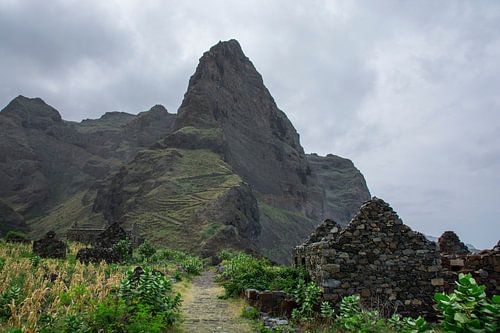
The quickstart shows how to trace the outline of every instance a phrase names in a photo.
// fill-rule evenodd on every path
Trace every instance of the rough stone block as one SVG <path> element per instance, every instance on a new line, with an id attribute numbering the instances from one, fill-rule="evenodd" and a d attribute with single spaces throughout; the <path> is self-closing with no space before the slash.
<path id="1" fill-rule="evenodd" d="M 431 284 L 434 286 L 443 286 L 444 284 L 444 279 L 442 278 L 435 278 L 431 280 Z"/>

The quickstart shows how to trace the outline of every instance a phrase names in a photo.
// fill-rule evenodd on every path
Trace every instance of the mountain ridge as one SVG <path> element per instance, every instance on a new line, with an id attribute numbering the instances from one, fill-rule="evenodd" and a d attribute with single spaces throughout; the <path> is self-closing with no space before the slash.
<path id="1" fill-rule="evenodd" d="M 87 226 L 100 226 L 117 221 L 126 225 L 137 224 L 142 234 L 157 243 L 167 244 L 209 255 L 224 247 L 230 247 L 259 252 L 277 261 L 287 262 L 293 246 L 299 243 L 324 218 L 334 218 L 344 225 L 370 195 L 363 176 L 351 161 L 333 155 L 321 156 L 304 153 L 298 133 L 286 116 L 278 107 L 259 74 L 236 40 L 217 43 L 201 57 L 177 114 L 171 114 L 162 105 L 155 105 L 150 110 L 134 115 L 118 112 L 109 112 L 97 119 L 84 120 L 80 123 L 63 121 L 59 113 L 39 99 L 21 98 L 0 112 L 0 129 L 10 127 L 9 131 L 0 134 L 0 151 L 5 152 L 0 161 L 5 167 L 0 173 L 11 170 L 9 181 L 0 181 L 4 188 L 0 198 L 14 210 L 24 216 L 34 237 L 51 228 L 57 228 L 63 232 L 75 221 Z M 27 121 L 10 126 L 16 107 Z M 19 165 L 29 165 L 27 179 L 15 174 Z M 19 147 L 25 147 L 25 153 L 19 156 Z M 31 205 L 33 195 L 39 205 Z"/>

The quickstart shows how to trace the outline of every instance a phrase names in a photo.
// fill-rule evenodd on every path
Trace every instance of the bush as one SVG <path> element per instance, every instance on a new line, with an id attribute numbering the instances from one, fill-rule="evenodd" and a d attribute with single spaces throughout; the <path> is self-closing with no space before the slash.
<path id="1" fill-rule="evenodd" d="M 10 242 L 29 242 L 29 238 L 28 240 L 27 234 L 23 233 L 24 232 L 9 230 L 4 237 L 5 241 Z"/>
<path id="2" fill-rule="evenodd" d="M 123 239 L 119 241 L 113 246 L 113 251 L 118 255 L 121 261 L 127 262 L 131 260 L 132 258 L 132 252 L 133 254 L 132 246 L 129 240 L 127 239 Z"/>
<path id="3" fill-rule="evenodd" d="M 204 264 L 201 258 L 192 256 L 187 256 L 182 260 L 181 265 L 181 267 L 189 274 L 195 275 L 199 275 L 203 270 L 204 268 Z"/>
<path id="4" fill-rule="evenodd" d="M 21 289 L 16 285 L 12 285 L 6 289 L 2 294 L 0 297 L 0 319 L 8 319 L 11 315 L 11 311 L 9 306 L 13 301 L 17 303 L 19 301 Z"/>
<path id="5" fill-rule="evenodd" d="M 256 319 L 260 317 L 260 312 L 255 307 L 249 306 L 245 306 L 242 310 L 242 317 L 249 319 Z"/>
<path id="6" fill-rule="evenodd" d="M 303 280 L 300 280 L 297 286 L 295 291 L 293 292 L 293 296 L 299 307 L 292 311 L 292 318 L 298 321 L 303 322 L 311 321 L 316 315 L 315 307 L 319 304 L 320 300 L 321 292 L 318 286 L 313 282 L 307 283 Z"/>
<path id="7" fill-rule="evenodd" d="M 246 288 L 254 288 L 260 290 L 265 290 L 269 289 L 274 275 L 271 270 L 269 262 L 262 259 L 257 259 L 245 253 L 240 253 L 231 259 L 224 262 L 224 272 L 220 275 L 219 280 L 224 288 L 227 297 L 234 297 L 240 295 Z"/>
<path id="8" fill-rule="evenodd" d="M 487 299 L 484 286 L 479 286 L 470 274 L 465 275 L 461 273 L 457 282 L 455 291 L 449 295 L 438 293 L 435 295 L 436 305 L 436 309 L 441 312 L 442 321 L 441 325 L 444 330 L 448 332 L 498 332 L 500 329 L 500 296 L 495 295 L 491 301 Z"/>
<path id="9" fill-rule="evenodd" d="M 172 324 L 175 320 L 179 311 L 181 300 L 180 294 L 173 294 L 170 281 L 159 272 L 155 272 L 150 268 L 145 268 L 142 274 L 134 273 L 134 270 L 129 270 L 125 279 L 121 281 L 119 289 L 119 295 L 136 315 L 145 305 L 152 314 L 163 316 L 167 324 Z"/>
<path id="10" fill-rule="evenodd" d="M 141 256 L 141 260 L 147 261 L 149 259 L 156 253 L 156 248 L 147 240 L 139 246 L 138 251 L 139 255 Z"/>

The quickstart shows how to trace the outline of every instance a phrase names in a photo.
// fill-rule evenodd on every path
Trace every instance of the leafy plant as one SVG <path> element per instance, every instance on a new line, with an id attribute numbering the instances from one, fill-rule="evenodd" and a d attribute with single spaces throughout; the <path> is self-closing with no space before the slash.
<path id="1" fill-rule="evenodd" d="M 322 317 L 326 319 L 332 319 L 334 315 L 334 309 L 330 303 L 325 301 L 324 301 L 321 303 L 320 310 L 321 317 Z"/>
<path id="2" fill-rule="evenodd" d="M 138 252 L 141 257 L 142 260 L 146 260 L 146 261 L 153 256 L 156 252 L 156 248 L 147 240 L 146 239 L 138 248 Z"/>
<path id="3" fill-rule="evenodd" d="M 190 256 L 188 256 L 182 260 L 181 265 L 184 270 L 189 274 L 198 275 L 202 272 L 204 268 L 204 264 L 202 260 L 198 257 Z"/>
<path id="4" fill-rule="evenodd" d="M 240 295 L 245 289 L 252 288 L 260 290 L 265 290 L 269 289 L 273 276 L 269 262 L 265 260 L 260 260 L 244 253 L 240 253 L 230 260 L 224 262 L 224 272 L 220 275 L 219 280 L 224 288 L 227 297 L 232 297 Z"/>
<path id="5" fill-rule="evenodd" d="M 249 319 L 256 319 L 260 317 L 260 313 L 255 307 L 249 306 L 245 306 L 242 310 L 242 317 Z"/>
<path id="6" fill-rule="evenodd" d="M 12 285 L 5 290 L 0 297 L 0 318 L 8 319 L 11 315 L 11 310 L 9 306 L 13 301 L 16 302 L 19 300 L 21 289 L 16 285 Z"/>
<path id="7" fill-rule="evenodd" d="M 313 282 L 306 283 L 304 280 L 300 280 L 293 294 L 293 296 L 299 307 L 292 311 L 292 318 L 296 320 L 306 322 L 312 320 L 316 315 L 315 311 L 315 307 L 319 304 L 321 292 L 318 286 Z"/>
<path id="8" fill-rule="evenodd" d="M 137 270 L 129 270 L 125 278 L 121 281 L 119 289 L 119 294 L 130 308 L 135 313 L 145 306 L 148 306 L 149 310 L 154 314 L 165 314 L 165 319 L 169 325 L 174 322 L 180 306 L 181 300 L 180 294 L 173 294 L 170 281 L 160 273 L 154 271 L 150 268 L 146 267 L 141 274 L 137 274 Z"/>
<path id="9" fill-rule="evenodd" d="M 123 239 L 119 241 L 113 246 L 113 251 L 119 256 L 122 261 L 127 262 L 131 260 L 132 258 L 132 245 L 128 239 Z"/>
<path id="10" fill-rule="evenodd" d="M 39 265 L 42 259 L 40 256 L 35 255 L 31 257 L 30 258 L 31 264 L 33 268 L 37 268 Z"/>
<path id="11" fill-rule="evenodd" d="M 9 230 L 4 237 L 4 239 L 8 242 L 19 242 L 28 241 L 28 239 L 27 234 L 24 233 L 19 231 Z"/>
<path id="12" fill-rule="evenodd" d="M 496 295 L 491 301 L 487 299 L 484 286 L 479 286 L 471 275 L 461 273 L 456 284 L 457 286 L 454 292 L 448 295 L 441 293 L 435 293 L 436 307 L 441 313 L 443 329 L 449 332 L 498 332 L 500 329 L 500 296 Z"/>

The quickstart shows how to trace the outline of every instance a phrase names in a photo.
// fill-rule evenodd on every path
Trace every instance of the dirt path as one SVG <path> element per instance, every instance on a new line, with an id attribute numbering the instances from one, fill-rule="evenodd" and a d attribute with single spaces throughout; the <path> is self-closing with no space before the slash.
<path id="1" fill-rule="evenodd" d="M 214 282 L 214 273 L 211 271 L 207 271 L 192 280 L 192 286 L 183 295 L 183 302 L 182 309 L 183 321 L 181 328 L 183 332 L 195 333 L 211 333 L 215 332 L 220 333 L 248 333 L 253 332 L 248 323 L 244 319 L 240 318 L 241 309 L 243 305 L 242 301 L 224 300 L 219 299 L 218 296 L 223 294 L 223 289 Z"/>

